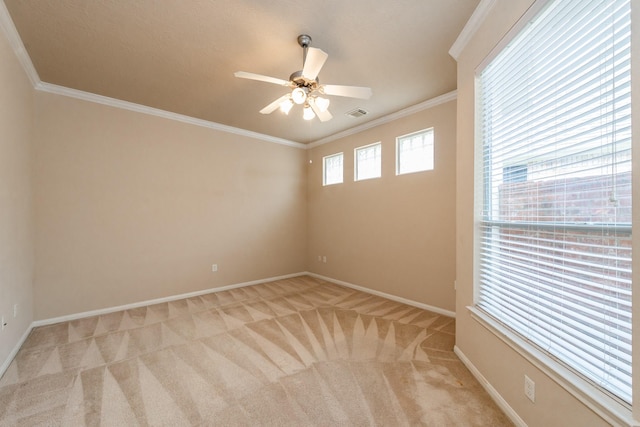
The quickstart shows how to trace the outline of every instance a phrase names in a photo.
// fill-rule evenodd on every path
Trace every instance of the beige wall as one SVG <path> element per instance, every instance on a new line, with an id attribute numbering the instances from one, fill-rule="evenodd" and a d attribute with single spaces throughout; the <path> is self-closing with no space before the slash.
<path id="1" fill-rule="evenodd" d="M 33 320 L 32 297 L 33 269 L 34 261 L 32 199 L 31 180 L 31 135 L 33 111 L 33 89 L 1 30 L 0 32 L 0 316 L 4 316 L 7 325 L 4 331 L 0 332 L 0 366 L 7 361 L 7 357 L 17 345 Z M 13 308 L 15 303 L 19 304 L 18 316 L 13 318 Z"/>
<path id="2" fill-rule="evenodd" d="M 35 98 L 34 177 L 36 208 L 36 240 L 35 313 L 38 320 L 304 271 L 306 248 L 306 152 L 300 149 L 266 142 L 152 116 L 38 91 Z M 218 273 L 210 271 L 213 263 L 218 263 Z"/>
<path id="3" fill-rule="evenodd" d="M 532 4 L 534 0 L 498 0 L 485 21 L 460 56 L 458 62 L 457 162 L 457 215 L 456 248 L 458 293 L 456 298 L 457 326 L 456 345 L 528 426 L 595 426 L 608 424 L 549 377 L 539 370 L 472 318 L 466 308 L 473 303 L 474 209 L 474 71 L 483 59 Z M 523 386 L 525 373 L 536 382 L 536 403 L 532 403 L 524 397 Z M 634 209 L 634 222 L 638 225 L 638 210 Z M 634 197 L 637 203 L 638 189 L 634 186 Z"/>
<path id="4" fill-rule="evenodd" d="M 454 311 L 455 297 L 454 283 L 455 271 L 455 126 L 456 101 L 446 103 L 309 150 L 308 199 L 308 252 L 307 267 L 311 272 L 426 304 L 450 311 Z M 395 176 L 395 137 L 434 126 L 435 138 L 435 168 L 431 171 Z M 382 141 L 382 178 L 354 182 L 354 148 Z M 344 184 L 322 186 L 323 156 L 344 151 Z M 318 255 L 327 257 L 327 263 L 318 262 Z"/>
<path id="5" fill-rule="evenodd" d="M 35 283 L 36 319 L 44 319 L 307 270 L 451 311 L 455 302 L 454 271 L 455 153 L 455 102 L 450 102 L 310 150 L 307 158 L 316 160 L 308 166 L 306 151 L 39 91 L 35 95 L 34 168 L 37 261 Z M 395 177 L 395 136 L 434 126 L 436 170 Z M 383 142 L 383 179 L 353 183 L 353 148 L 376 141 Z M 322 155 L 345 149 L 345 185 L 322 188 Z M 317 263 L 317 255 L 327 255 L 328 263 Z M 219 272 L 211 273 L 211 263 L 219 264 Z"/>

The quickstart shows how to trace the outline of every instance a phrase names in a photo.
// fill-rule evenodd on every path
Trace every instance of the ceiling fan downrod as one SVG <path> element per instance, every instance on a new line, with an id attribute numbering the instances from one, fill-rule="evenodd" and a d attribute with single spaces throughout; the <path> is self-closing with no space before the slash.
<path id="1" fill-rule="evenodd" d="M 298 43 L 303 49 L 303 67 L 306 60 L 307 52 L 309 47 L 312 40 L 311 36 L 304 34 L 300 34 L 297 39 Z"/>
<path id="2" fill-rule="evenodd" d="M 313 80 L 306 79 L 303 75 L 303 70 L 300 70 L 295 72 L 290 75 L 289 80 L 296 85 L 301 88 L 306 88 L 310 92 L 317 90 L 319 86 L 319 78 L 317 77 Z M 303 68 L 306 62 L 308 50 L 310 46 L 312 39 L 310 35 L 304 34 L 300 34 L 297 39 L 298 43 L 303 49 L 303 59 L 302 64 Z"/>

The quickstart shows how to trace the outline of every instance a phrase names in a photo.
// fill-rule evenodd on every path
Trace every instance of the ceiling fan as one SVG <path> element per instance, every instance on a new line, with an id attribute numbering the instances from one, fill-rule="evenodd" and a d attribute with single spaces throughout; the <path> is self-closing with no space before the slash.
<path id="1" fill-rule="evenodd" d="M 303 116 L 304 120 L 310 120 L 317 116 L 322 122 L 330 120 L 332 116 L 328 109 L 330 101 L 321 95 L 329 95 L 367 99 L 372 96 L 372 90 L 367 87 L 321 84 L 319 82 L 318 75 L 329 55 L 320 49 L 309 47 L 312 40 L 310 36 L 303 34 L 297 37 L 298 44 L 303 48 L 303 69 L 295 72 L 287 80 L 241 71 L 233 73 L 236 77 L 276 84 L 290 88 L 290 92 L 280 97 L 262 109 L 259 113 L 270 114 L 278 108 L 287 115 L 295 104 L 303 105 Z"/>

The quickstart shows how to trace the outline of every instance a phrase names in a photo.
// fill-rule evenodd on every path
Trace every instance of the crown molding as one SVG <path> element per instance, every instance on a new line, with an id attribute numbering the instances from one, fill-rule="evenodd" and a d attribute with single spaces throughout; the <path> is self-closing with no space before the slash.
<path id="1" fill-rule="evenodd" d="M 482 24 L 490 11 L 497 2 L 497 0 L 481 0 L 456 40 L 448 52 L 457 62 L 459 56 L 473 36 Z"/>
<path id="2" fill-rule="evenodd" d="M 134 103 L 65 87 L 48 83 L 41 82 L 35 86 L 36 90 L 73 98 L 104 105 L 159 117 L 198 126 L 273 143 L 301 149 L 306 149 L 306 145 L 301 143 L 246 130 L 192 117 L 142 105 Z"/>
<path id="3" fill-rule="evenodd" d="M 345 137 L 353 135 L 374 127 L 382 125 L 419 112 L 457 99 L 457 91 L 455 90 L 415 105 L 373 120 L 363 124 L 315 141 L 307 145 L 308 150 Z"/>
<path id="4" fill-rule="evenodd" d="M 319 140 L 309 144 L 305 144 L 221 124 L 146 106 L 70 88 L 43 82 L 39 82 L 35 86 L 36 90 L 109 106 L 177 121 L 207 128 L 287 146 L 307 150 L 347 136 L 359 133 L 363 131 L 416 113 L 456 99 L 458 91 L 452 91 L 447 93 L 399 111 Z"/>
<path id="5" fill-rule="evenodd" d="M 11 47 L 14 52 L 32 84 L 35 88 L 40 82 L 40 78 L 32 62 L 20 37 L 3 0 L 0 0 L 0 27 L 5 35 Z"/>

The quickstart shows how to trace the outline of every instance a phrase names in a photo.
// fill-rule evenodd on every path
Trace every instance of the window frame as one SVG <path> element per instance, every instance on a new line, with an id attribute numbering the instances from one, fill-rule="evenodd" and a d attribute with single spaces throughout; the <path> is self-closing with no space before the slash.
<path id="1" fill-rule="evenodd" d="M 354 181 L 356 182 L 374 179 L 382 178 L 382 141 L 377 142 L 354 148 Z M 362 150 L 373 148 L 374 147 L 380 147 L 380 157 L 378 158 L 379 174 L 376 176 L 371 176 L 360 178 L 358 177 L 359 165 L 358 152 Z"/>
<path id="2" fill-rule="evenodd" d="M 323 175 L 322 180 L 323 186 L 327 186 L 336 185 L 344 183 L 344 152 L 335 153 L 330 155 L 323 156 L 322 166 L 323 164 Z M 340 177 L 340 181 L 331 182 L 327 182 L 327 159 L 335 158 L 339 156 L 342 160 L 342 168 Z"/>
<path id="3" fill-rule="evenodd" d="M 435 170 L 435 129 L 434 126 L 396 137 L 396 145 L 395 149 L 396 157 L 396 176 Z M 403 140 L 409 139 L 421 134 L 424 135 L 431 134 L 431 144 L 430 159 L 427 159 L 427 163 L 431 162 L 431 166 L 424 169 L 418 169 L 406 171 L 402 171 L 401 156 L 400 147 Z"/>

